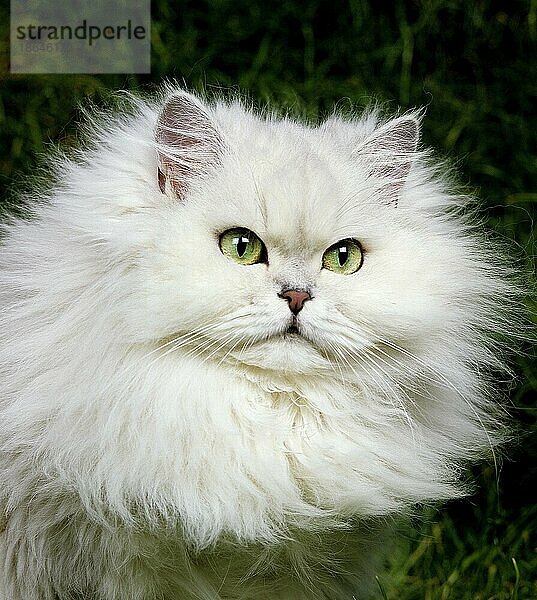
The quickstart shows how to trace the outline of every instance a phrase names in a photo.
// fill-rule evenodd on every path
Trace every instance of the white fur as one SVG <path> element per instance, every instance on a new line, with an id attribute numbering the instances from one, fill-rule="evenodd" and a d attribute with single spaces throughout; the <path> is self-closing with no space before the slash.
<path id="1" fill-rule="evenodd" d="M 29 219 L 12 219 L 6 226 L 0 257 L 0 506 L 3 516 L 0 538 L 0 598 L 7 600 L 97 599 L 102 600 L 200 599 L 300 599 L 365 597 L 377 567 L 369 561 L 383 538 L 379 526 L 391 516 L 423 503 L 456 497 L 467 492 L 459 479 L 464 465 L 489 453 L 503 434 L 488 373 L 503 366 L 495 335 L 508 330 L 513 298 L 501 249 L 493 247 L 462 214 L 465 198 L 451 194 L 445 180 L 406 136 L 419 122 L 418 112 L 384 123 L 374 111 L 361 118 L 334 116 L 316 127 L 257 113 L 236 101 L 210 103 L 169 88 L 210 126 L 192 134 L 196 119 L 184 127 L 201 142 L 191 147 L 166 147 L 154 137 L 164 98 L 152 103 L 132 98 L 129 106 L 88 125 L 92 143 L 70 158 L 55 158 L 56 184 L 28 200 Z M 237 225 L 255 231 L 267 246 L 268 264 L 238 265 L 219 252 L 218 234 Z M 322 253 L 336 241 L 351 237 L 360 240 L 365 252 L 362 269 L 347 277 L 321 268 Z M 283 335 L 291 317 L 287 302 L 276 294 L 284 287 L 311 287 L 313 297 L 298 315 L 303 337 Z M 184 197 L 179 198 L 168 181 L 163 195 L 156 176 L 159 158 L 172 171 L 175 161 L 192 174 Z"/>

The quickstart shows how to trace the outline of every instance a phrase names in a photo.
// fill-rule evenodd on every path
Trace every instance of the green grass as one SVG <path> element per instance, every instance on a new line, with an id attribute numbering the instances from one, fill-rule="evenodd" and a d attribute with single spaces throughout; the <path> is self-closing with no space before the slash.
<path id="1" fill-rule="evenodd" d="M 486 506 L 480 506 L 473 524 L 459 519 L 447 509 L 441 513 L 427 514 L 425 522 L 403 532 L 402 541 L 393 558 L 390 571 L 383 582 L 388 599 L 409 600 L 415 599 L 440 600 L 472 599 L 477 600 L 517 600 L 537 598 L 537 582 L 535 576 L 537 568 L 537 555 L 535 551 L 535 523 L 537 516 L 535 507 L 526 507 L 511 521 L 511 516 L 504 512 L 493 510 Z"/>
<path id="2" fill-rule="evenodd" d="M 260 104 L 270 101 L 316 119 L 335 104 L 360 107 L 377 98 L 393 108 L 427 105 L 423 136 L 425 143 L 456 162 L 462 184 L 479 194 L 484 215 L 534 281 L 533 225 L 537 200 L 537 124 L 535 105 L 537 94 L 537 0 L 511 2 L 436 0 L 396 1 L 392 3 L 352 0 L 269 1 L 258 3 L 247 0 L 216 0 L 208 2 L 153 0 L 152 75 L 90 75 L 12 76 L 8 74 L 7 13 L 0 7 L 0 176 L 0 202 L 4 207 L 12 202 L 11 190 L 26 182 L 26 173 L 32 173 L 51 144 L 77 144 L 78 103 L 89 97 L 98 104 L 106 103 L 110 89 L 150 89 L 164 78 L 176 78 L 194 89 L 242 89 Z M 439 512 L 426 511 L 426 522 L 409 524 L 393 552 L 389 575 L 379 575 L 378 599 L 529 600 L 537 598 L 537 514 L 533 487 L 537 481 L 536 362 L 533 347 L 528 342 L 525 356 L 516 363 L 517 384 L 511 391 L 511 411 L 520 431 L 520 443 L 508 451 L 496 487 L 496 475 L 489 465 L 475 471 L 478 493 L 471 499 L 454 503 Z"/>

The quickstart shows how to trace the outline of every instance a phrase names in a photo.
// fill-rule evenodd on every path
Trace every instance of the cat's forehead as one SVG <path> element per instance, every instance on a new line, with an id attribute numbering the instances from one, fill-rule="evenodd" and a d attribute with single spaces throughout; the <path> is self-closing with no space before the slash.
<path id="1" fill-rule="evenodd" d="M 206 227 L 218 234 L 235 227 L 242 227 L 253 230 L 270 248 L 275 249 L 284 257 L 315 255 L 342 239 L 355 238 L 365 243 L 382 237 L 393 220 L 388 213 L 393 212 L 393 206 L 388 207 L 371 194 L 368 173 L 357 165 L 349 149 L 330 137 L 322 128 L 306 127 L 290 122 L 270 122 L 253 119 L 246 122 L 219 125 L 226 144 L 219 164 L 185 208 L 192 211 L 192 219 L 201 218 Z"/>
<path id="2" fill-rule="evenodd" d="M 323 239 L 333 227 L 336 220 L 337 199 L 342 195 L 341 184 L 326 162 L 310 148 L 305 145 L 301 147 L 277 148 L 264 147 L 260 144 L 253 144 L 248 150 L 244 148 L 241 156 L 236 157 L 241 174 L 228 183 L 228 188 L 236 201 L 240 202 L 240 217 L 247 221 L 246 225 L 253 228 L 281 246 L 294 245 L 306 246 L 316 238 Z"/>
<path id="3" fill-rule="evenodd" d="M 353 215 L 352 204 L 361 213 L 359 204 L 367 199 L 360 196 L 360 175 L 351 168 L 348 157 L 338 156 L 334 150 L 326 145 L 318 131 L 284 124 L 256 124 L 250 131 L 241 131 L 242 139 L 236 141 L 223 167 L 226 184 L 222 189 L 229 202 L 224 202 L 223 211 L 228 210 L 233 212 L 235 216 L 229 215 L 228 219 L 239 218 L 238 224 L 251 228 L 283 249 L 296 247 L 321 246 L 334 242 L 339 230 L 349 223 Z"/>

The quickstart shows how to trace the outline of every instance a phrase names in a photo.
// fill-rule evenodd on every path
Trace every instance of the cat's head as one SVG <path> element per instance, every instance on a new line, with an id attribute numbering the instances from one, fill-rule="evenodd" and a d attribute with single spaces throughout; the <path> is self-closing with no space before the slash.
<path id="1" fill-rule="evenodd" d="M 237 104 L 207 104 L 184 92 L 169 96 L 160 111 L 155 130 L 154 194 L 163 206 L 164 217 L 145 269 L 149 321 L 168 351 L 182 351 L 208 360 L 229 361 L 263 370 L 298 373 L 327 370 L 367 371 L 373 379 L 382 377 L 378 364 L 372 364 L 371 353 L 382 346 L 387 354 L 401 346 L 419 354 L 425 346 L 446 345 L 443 334 L 451 328 L 454 337 L 461 322 L 459 296 L 466 285 L 464 261 L 467 248 L 455 226 L 441 216 L 445 199 L 439 183 L 432 183 L 418 148 L 419 114 L 413 112 L 384 122 L 371 114 L 357 121 L 333 117 L 314 127 L 271 116 L 261 117 Z"/>

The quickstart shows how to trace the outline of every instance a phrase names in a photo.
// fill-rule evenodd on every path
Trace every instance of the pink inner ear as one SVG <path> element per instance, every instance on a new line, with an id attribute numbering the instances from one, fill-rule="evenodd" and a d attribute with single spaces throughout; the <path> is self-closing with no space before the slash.
<path id="1" fill-rule="evenodd" d="M 410 171 L 419 140 L 419 130 L 418 121 L 412 116 L 398 118 L 388 123 L 373 133 L 357 151 L 358 154 L 365 155 L 371 158 L 371 174 L 382 180 L 379 189 L 379 193 L 386 198 L 388 202 L 393 202 L 396 206 L 403 187 Z"/>
<path id="2" fill-rule="evenodd" d="M 169 181 L 172 190 L 179 198 L 183 198 L 193 178 L 202 174 L 219 162 L 219 156 L 222 145 L 220 137 L 203 105 L 193 96 L 186 94 L 177 94 L 168 99 L 162 110 L 157 123 L 155 138 L 157 144 L 158 164 L 158 185 L 163 194 L 166 190 L 166 182 Z"/>
<path id="3" fill-rule="evenodd" d="M 165 193 L 165 189 L 166 177 L 159 167 L 158 169 L 157 167 L 158 175 L 158 182 L 161 193 Z"/>

